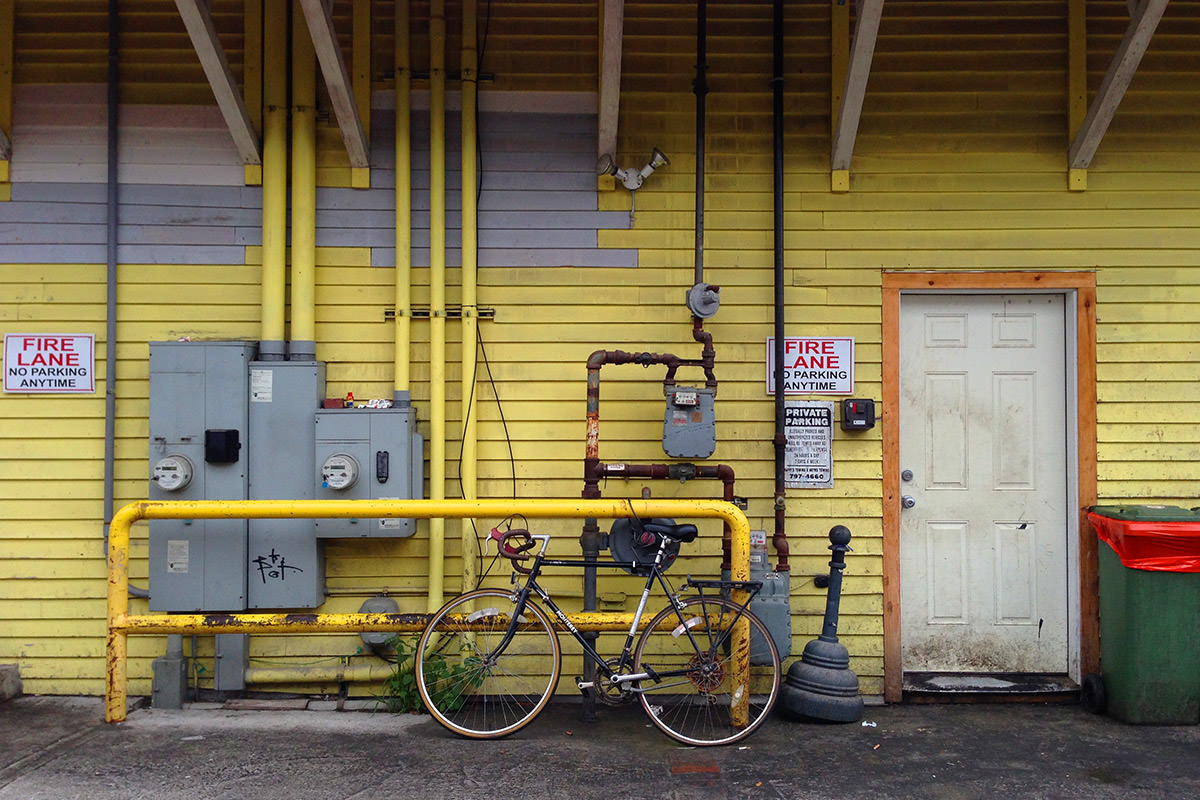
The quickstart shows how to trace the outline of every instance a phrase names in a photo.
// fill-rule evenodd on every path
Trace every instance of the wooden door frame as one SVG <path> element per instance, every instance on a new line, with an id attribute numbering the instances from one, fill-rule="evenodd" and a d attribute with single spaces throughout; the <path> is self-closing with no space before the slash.
<path id="1" fill-rule="evenodd" d="M 886 272 L 882 272 L 882 450 L 883 498 L 884 700 L 890 703 L 902 700 L 900 561 L 900 469 L 899 424 L 900 300 L 902 292 L 1007 291 L 1018 292 L 1059 290 L 1075 297 L 1077 461 L 1079 536 L 1079 663 L 1081 675 L 1099 671 L 1098 587 L 1096 539 L 1086 521 L 1086 509 L 1096 502 L 1097 493 L 1095 272 Z"/>

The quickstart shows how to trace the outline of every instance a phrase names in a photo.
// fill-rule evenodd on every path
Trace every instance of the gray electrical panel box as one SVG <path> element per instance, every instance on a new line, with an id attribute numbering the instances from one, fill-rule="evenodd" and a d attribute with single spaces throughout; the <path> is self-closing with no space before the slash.
<path id="1" fill-rule="evenodd" d="M 410 406 L 388 408 L 325 409 L 317 411 L 315 417 L 315 450 L 314 489 L 316 499 L 420 499 L 423 495 L 423 439 L 416 431 L 416 413 Z M 415 519 L 381 518 L 377 519 L 316 519 L 317 536 L 325 538 L 344 537 L 407 537 L 416 533 Z"/>
<path id="2" fill-rule="evenodd" d="M 322 404 L 325 392 L 325 365 L 321 362 L 293 361 L 255 361 L 248 366 L 250 449 L 249 453 L 249 498 L 253 500 L 314 500 L 313 473 L 315 469 L 312 436 L 314 414 Z M 312 519 L 252 519 L 248 526 L 247 579 L 247 604 L 250 609 L 317 608 L 324 600 L 324 560 Z"/>
<path id="3" fill-rule="evenodd" d="M 763 587 L 750 603 L 750 609 L 765 624 L 782 660 L 790 654 L 792 638 L 790 604 L 790 573 L 774 571 L 769 567 L 766 531 L 754 530 L 750 532 L 750 579 L 763 582 Z M 758 650 L 754 640 L 759 637 L 757 631 L 751 630 L 751 652 Z"/>
<path id="4" fill-rule="evenodd" d="M 220 342 L 150 342 L 150 480 L 148 497 L 153 500 L 245 500 L 248 492 L 248 458 L 242 447 L 248 428 L 246 369 L 256 352 L 254 343 L 224 341 Z M 235 611 L 247 608 L 247 521 L 238 519 L 196 519 L 192 520 L 152 520 L 149 525 L 149 609 L 156 611 Z"/>
<path id="5" fill-rule="evenodd" d="M 707 387 L 668 386 L 666 390 L 667 401 L 664 422 L 663 447 L 667 455 L 676 458 L 706 458 L 712 455 L 716 446 L 714 400 L 715 390 Z"/>

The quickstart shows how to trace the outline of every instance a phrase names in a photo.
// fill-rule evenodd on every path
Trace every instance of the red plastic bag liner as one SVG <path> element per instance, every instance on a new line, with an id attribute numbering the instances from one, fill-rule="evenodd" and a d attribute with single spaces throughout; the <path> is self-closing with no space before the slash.
<path id="1" fill-rule="evenodd" d="M 1115 552 L 1124 566 L 1132 569 L 1186 573 L 1200 573 L 1200 521 L 1178 521 L 1117 519 L 1089 511 L 1088 519 L 1102 541 L 1106 542 Z"/>

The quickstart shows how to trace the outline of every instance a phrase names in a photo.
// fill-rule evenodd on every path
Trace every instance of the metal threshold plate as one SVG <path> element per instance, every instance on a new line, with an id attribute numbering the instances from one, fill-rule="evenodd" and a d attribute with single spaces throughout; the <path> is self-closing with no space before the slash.
<path id="1" fill-rule="evenodd" d="M 905 672 L 903 682 L 903 690 L 906 699 L 955 699 L 968 700 L 973 699 L 1025 697 L 1029 699 L 1049 700 L 1056 697 L 1073 698 L 1077 696 L 1079 688 L 1077 683 L 1064 674 L 1016 673 L 955 673 L 933 672 Z"/>

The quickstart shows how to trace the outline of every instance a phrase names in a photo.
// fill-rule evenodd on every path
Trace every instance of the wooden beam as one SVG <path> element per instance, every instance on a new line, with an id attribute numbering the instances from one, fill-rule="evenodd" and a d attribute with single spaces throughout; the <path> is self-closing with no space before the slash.
<path id="1" fill-rule="evenodd" d="M 598 156 L 606 154 L 616 157 L 616 149 L 619 111 L 622 51 L 624 0 L 599 0 L 601 4 L 600 64 L 598 129 Z"/>
<path id="2" fill-rule="evenodd" d="M 214 94 L 218 107 L 221 112 L 239 153 L 244 163 L 260 165 L 262 160 L 261 147 L 246 107 L 221 45 L 210 14 L 208 4 L 202 0 L 176 0 L 176 5 Z"/>
<path id="3" fill-rule="evenodd" d="M 329 10 L 323 0 L 300 0 L 322 73 L 344 141 L 352 168 L 369 168 L 369 155 L 367 137 L 358 111 L 351 79 L 340 49 Z"/>
<path id="4" fill-rule="evenodd" d="M 853 40 L 842 96 L 842 102 L 837 117 L 837 123 L 833 136 L 831 170 L 836 171 L 848 170 L 852 157 L 875 46 L 884 0 L 859 0 Z"/>
<path id="5" fill-rule="evenodd" d="M 1129 25 L 1095 97 L 1069 151 L 1069 165 L 1071 169 L 1084 169 L 1088 168 L 1136 71 L 1167 5 L 1168 0 L 1143 0 L 1131 17 Z"/>

